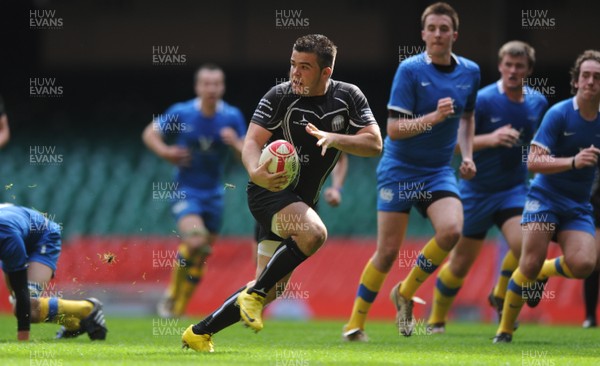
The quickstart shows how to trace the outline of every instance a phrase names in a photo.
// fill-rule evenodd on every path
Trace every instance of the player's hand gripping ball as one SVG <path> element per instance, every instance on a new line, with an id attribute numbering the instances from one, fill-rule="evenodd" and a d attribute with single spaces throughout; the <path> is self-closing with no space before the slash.
<path id="1" fill-rule="evenodd" d="M 272 142 L 265 147 L 262 152 L 259 161 L 259 165 L 261 165 L 270 158 L 272 159 L 266 169 L 271 173 L 277 173 L 285 171 L 288 178 L 286 185 L 282 188 L 284 189 L 292 183 L 299 171 L 299 158 L 293 145 L 287 141 L 280 139 Z"/>

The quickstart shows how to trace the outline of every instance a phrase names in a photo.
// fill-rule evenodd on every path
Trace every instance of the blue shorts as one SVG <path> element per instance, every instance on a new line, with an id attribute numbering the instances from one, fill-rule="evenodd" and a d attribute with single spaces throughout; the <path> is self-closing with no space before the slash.
<path id="1" fill-rule="evenodd" d="M 478 239 L 484 239 L 488 231 L 494 224 L 501 228 L 505 221 L 515 216 L 521 216 L 525 202 L 525 198 L 527 194 L 527 187 L 523 184 L 504 191 L 489 193 L 491 192 L 477 192 L 460 183 L 460 189 L 464 210 L 464 217 L 463 236 Z"/>
<path id="2" fill-rule="evenodd" d="M 453 169 L 449 167 L 432 172 L 428 172 L 416 169 L 407 169 L 402 167 L 398 167 L 383 169 L 380 164 L 377 171 L 378 183 L 377 187 L 378 191 L 377 206 L 378 211 L 391 212 L 401 212 L 408 213 L 413 206 L 417 207 L 423 216 L 425 216 L 426 208 L 436 200 L 444 197 L 451 196 L 460 199 L 460 194 L 457 185 L 457 181 Z"/>
<path id="3" fill-rule="evenodd" d="M 56 264 L 61 251 L 61 240 L 60 225 L 50 221 L 48 226 L 37 241 L 33 243 L 25 244 L 20 232 L 0 227 L 0 247 L 2 258 L 2 270 L 6 272 L 15 272 L 27 268 L 28 263 L 33 262 L 37 262 L 43 264 L 56 271 Z"/>
<path id="4" fill-rule="evenodd" d="M 224 207 L 224 201 L 223 194 L 212 192 L 207 193 L 181 187 L 180 192 L 186 196 L 172 205 L 172 212 L 178 222 L 183 217 L 189 215 L 199 215 L 204 222 L 204 224 L 210 233 L 219 233 L 221 226 Z"/>
<path id="5" fill-rule="evenodd" d="M 561 231 L 572 230 L 586 232 L 595 237 L 595 227 L 593 217 L 593 210 L 592 206 L 589 202 L 583 203 L 577 202 L 556 193 L 550 192 L 536 186 L 532 186 L 527 196 L 521 224 L 524 224 L 532 222 L 548 224 L 543 228 L 551 228 L 557 233 Z"/>

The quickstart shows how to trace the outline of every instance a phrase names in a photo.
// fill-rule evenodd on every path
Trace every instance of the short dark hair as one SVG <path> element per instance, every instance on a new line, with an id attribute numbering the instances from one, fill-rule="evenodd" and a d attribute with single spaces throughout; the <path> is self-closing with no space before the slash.
<path id="1" fill-rule="evenodd" d="M 421 21 L 422 29 L 424 29 L 426 17 L 433 14 L 436 15 L 446 15 L 450 17 L 452 21 L 453 25 L 453 30 L 458 31 L 459 24 L 459 20 L 457 12 L 448 4 L 444 2 L 437 2 L 427 7 L 422 14 Z"/>
<path id="2" fill-rule="evenodd" d="M 535 64 L 536 60 L 535 55 L 535 49 L 527 43 L 517 40 L 506 42 L 501 48 L 498 53 L 498 62 L 501 63 L 505 55 L 509 55 L 515 57 L 526 56 L 528 60 L 528 68 L 531 70 Z"/>
<path id="3" fill-rule="evenodd" d="M 317 62 L 321 70 L 327 67 L 333 67 L 337 52 L 337 48 L 334 43 L 325 36 L 320 34 L 311 34 L 300 37 L 296 40 L 293 47 L 294 51 L 300 52 L 315 53 L 317 56 Z"/>
<path id="4" fill-rule="evenodd" d="M 577 89 L 575 86 L 575 84 L 578 80 L 582 63 L 588 60 L 593 60 L 600 63 L 600 51 L 594 50 L 586 50 L 580 55 L 579 55 L 570 71 L 571 79 L 571 94 L 577 94 Z"/>
<path id="5" fill-rule="evenodd" d="M 211 63 L 204 63 L 197 69 L 194 75 L 194 82 L 197 82 L 199 79 L 199 73 L 205 70 L 212 71 L 220 71 L 223 75 L 223 79 L 225 79 L 225 74 L 221 67 L 220 68 L 217 64 Z"/>

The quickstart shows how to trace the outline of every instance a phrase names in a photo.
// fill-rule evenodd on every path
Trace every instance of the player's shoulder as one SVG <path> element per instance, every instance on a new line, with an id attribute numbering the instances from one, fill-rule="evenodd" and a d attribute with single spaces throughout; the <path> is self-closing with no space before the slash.
<path id="1" fill-rule="evenodd" d="M 574 103 L 574 98 L 569 98 L 559 102 L 550 107 L 546 113 L 544 119 L 549 120 L 547 119 L 554 120 L 567 120 L 568 116 L 572 114 L 576 111 Z"/>
<path id="2" fill-rule="evenodd" d="M 480 89 L 479 89 L 477 97 L 479 102 L 480 98 L 485 99 L 495 97 L 501 94 L 500 93 L 499 87 L 497 82 L 493 83 L 485 86 Z"/>
<path id="3" fill-rule="evenodd" d="M 412 71 L 422 69 L 426 67 L 430 62 L 425 52 L 411 56 L 405 59 L 399 64 L 398 68 L 399 70 Z"/>
<path id="4" fill-rule="evenodd" d="M 220 104 L 220 112 L 227 116 L 237 116 L 241 115 L 241 110 L 237 107 L 221 99 Z"/>
<path id="5" fill-rule="evenodd" d="M 330 79 L 330 86 L 334 92 L 334 93 L 338 93 L 349 94 L 353 95 L 359 93 L 363 94 L 362 93 L 359 87 L 354 84 L 342 81 Z"/>
<path id="6" fill-rule="evenodd" d="M 480 70 L 479 65 L 475 62 L 465 57 L 457 55 L 453 55 L 461 66 L 463 68 L 469 71 L 474 72 L 479 72 Z"/>
<path id="7" fill-rule="evenodd" d="M 196 98 L 191 98 L 193 99 L 177 102 L 171 105 L 168 109 L 170 113 L 180 113 L 192 110 L 195 108 L 195 103 L 199 100 Z"/>

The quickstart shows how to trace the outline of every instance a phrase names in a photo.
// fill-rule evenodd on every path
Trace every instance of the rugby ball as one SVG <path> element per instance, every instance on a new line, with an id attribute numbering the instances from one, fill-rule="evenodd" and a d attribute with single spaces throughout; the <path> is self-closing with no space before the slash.
<path id="1" fill-rule="evenodd" d="M 259 159 L 259 165 L 261 165 L 271 157 L 271 161 L 267 167 L 267 170 L 271 173 L 287 172 L 288 180 L 286 185 L 284 188 L 288 186 L 292 182 L 293 182 L 299 170 L 299 158 L 293 145 L 287 141 L 282 139 L 271 142 L 264 148 Z"/>

